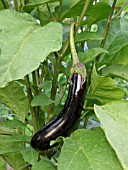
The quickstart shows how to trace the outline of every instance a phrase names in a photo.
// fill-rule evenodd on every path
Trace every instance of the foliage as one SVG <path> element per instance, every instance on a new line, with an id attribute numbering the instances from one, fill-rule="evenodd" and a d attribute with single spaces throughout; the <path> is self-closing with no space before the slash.
<path id="1" fill-rule="evenodd" d="M 128 143 L 128 100 L 128 58 L 127 54 L 128 48 L 128 1 L 122 0 L 117 1 L 99 0 L 71 0 L 73 1 L 65 0 L 21 0 L 14 1 L 4 0 L 0 0 L 0 38 L 1 42 L 0 51 L 0 147 L 0 169 L 6 169 L 7 162 L 14 170 L 23 169 L 30 170 L 57 170 L 79 170 L 91 169 L 100 170 L 115 170 L 128 169 Z M 44 151 L 36 151 L 31 148 L 30 141 L 33 134 L 58 114 L 63 107 L 68 93 L 68 81 L 71 75 L 70 70 L 72 66 L 72 60 L 69 43 L 70 29 L 70 24 L 74 20 L 76 24 L 76 31 L 74 36 L 77 53 L 80 61 L 86 66 L 87 74 L 87 86 L 84 105 L 79 124 L 74 132 L 68 137 L 63 139 L 63 146 L 59 145 L 51 149 Z M 84 7 L 87 7 L 86 11 Z"/>

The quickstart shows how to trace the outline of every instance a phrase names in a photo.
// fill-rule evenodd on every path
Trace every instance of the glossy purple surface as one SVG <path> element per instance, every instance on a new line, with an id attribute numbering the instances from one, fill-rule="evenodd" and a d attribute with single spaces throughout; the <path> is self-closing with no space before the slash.
<path id="1" fill-rule="evenodd" d="M 82 88 L 82 78 L 80 74 L 74 73 L 71 78 L 71 83 L 70 83 L 68 95 L 63 109 L 62 110 L 59 115 L 43 127 L 32 137 L 31 141 L 31 145 L 34 149 L 39 150 L 43 150 L 48 149 L 54 147 L 54 145 L 50 146 L 50 141 L 55 139 L 60 136 L 67 137 L 71 132 L 74 127 L 78 121 L 80 117 L 82 109 L 83 103 L 83 99 L 85 88 L 85 82 Z"/>

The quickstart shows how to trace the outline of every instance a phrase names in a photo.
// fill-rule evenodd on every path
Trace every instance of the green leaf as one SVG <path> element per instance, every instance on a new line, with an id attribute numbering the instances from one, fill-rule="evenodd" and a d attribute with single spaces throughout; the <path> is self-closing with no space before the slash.
<path id="1" fill-rule="evenodd" d="M 108 77 L 103 77 L 97 74 L 95 68 L 95 66 L 92 72 L 91 79 L 91 81 L 90 94 L 92 98 L 94 98 L 98 99 L 103 103 L 105 103 L 122 99 L 124 97 L 125 93 L 123 90 L 116 86 L 116 83 L 112 78 Z"/>
<path id="2" fill-rule="evenodd" d="M 48 23 L 53 20 L 52 16 L 53 16 L 55 12 L 55 8 L 60 4 L 57 2 L 53 3 L 49 3 L 47 6 L 47 4 L 43 4 L 43 5 L 38 7 L 38 14 L 40 22 L 42 26 L 47 24 Z"/>
<path id="3" fill-rule="evenodd" d="M 22 151 L 24 152 L 21 151 L 21 152 L 23 156 L 24 160 L 32 165 L 38 161 L 38 152 L 31 148 L 32 149 L 26 150 Z"/>
<path id="4" fill-rule="evenodd" d="M 68 18 L 74 16 L 72 17 L 78 16 L 82 13 L 81 12 L 83 9 L 85 2 L 85 0 L 64 0 L 66 1 L 62 1 L 62 8 L 61 17 L 60 17 L 62 21 L 64 18 Z M 86 13 L 88 13 L 88 11 L 91 7 L 92 9 L 93 4 L 93 0 L 90 0 L 90 4 L 88 9 Z"/>
<path id="5" fill-rule="evenodd" d="M 6 145 L 8 143 L 12 143 L 17 142 L 15 143 L 20 142 L 25 142 L 29 143 L 30 142 L 30 138 L 28 136 L 24 135 L 17 135 L 19 134 L 11 136 L 5 135 L 0 135 L 0 144 L 2 145 Z"/>
<path id="6" fill-rule="evenodd" d="M 6 105 L 17 114 L 20 120 L 23 121 L 25 120 L 25 114 L 29 112 L 28 111 L 29 107 L 28 109 L 29 103 L 28 105 L 28 100 L 24 92 L 22 87 L 18 84 L 20 83 L 14 82 L 10 82 L 8 85 L 3 88 L 0 88 L 0 101 Z"/>
<path id="7" fill-rule="evenodd" d="M 29 12 L 36 7 L 40 5 L 44 4 L 44 5 L 48 3 L 52 3 L 57 1 L 59 0 L 31 0 L 31 2 L 24 6 L 24 10 L 28 12 Z"/>
<path id="8" fill-rule="evenodd" d="M 70 138 L 68 138 L 64 139 L 64 142 L 59 159 L 58 160 L 58 170 L 86 170 L 111 170 L 116 170 L 114 169 L 122 170 L 121 166 L 117 158 L 115 153 L 107 141 L 103 132 L 100 128 L 93 128 L 95 129 L 88 130 L 84 129 L 80 129 L 76 131 L 72 134 Z"/>
<path id="9" fill-rule="evenodd" d="M 104 75 L 114 77 L 118 77 L 127 81 L 128 81 L 128 66 L 126 66 L 118 64 L 113 64 L 115 65 L 111 65 L 106 67 L 102 69 L 102 75 Z"/>
<path id="10" fill-rule="evenodd" d="M 75 35 L 75 42 L 78 43 L 83 42 L 89 40 L 102 40 L 103 38 L 101 35 L 96 32 L 89 32 L 85 31 L 83 32 L 82 32 L 78 34 Z"/>
<path id="11" fill-rule="evenodd" d="M 9 127 L 10 128 L 6 127 L 0 126 L 0 134 L 7 135 L 12 135 L 18 133 L 17 129 L 13 129 Z"/>
<path id="12" fill-rule="evenodd" d="M 96 105 L 95 106 L 95 111 L 96 115 L 99 119 L 101 123 L 101 127 L 103 130 L 105 134 L 107 139 L 114 150 L 115 151 L 120 162 L 123 167 L 124 170 L 127 170 L 128 168 L 128 101 L 120 101 L 116 102 L 110 103 L 101 107 Z"/>
<path id="13" fill-rule="evenodd" d="M 39 64 L 45 60 L 49 53 L 59 50 L 61 46 L 62 42 L 62 28 L 61 24 L 52 22 L 48 24 L 43 27 L 40 27 L 37 23 L 36 19 L 34 19 L 31 15 L 24 13 L 18 13 L 14 11 L 10 10 L 4 10 L 0 11 L 0 30 L 2 30 L 0 33 L 0 38 L 2 42 L 1 48 L 0 65 L 0 86 L 4 86 L 10 81 L 19 79 L 23 77 L 27 74 L 38 68 Z"/>
<path id="14" fill-rule="evenodd" d="M 113 64 L 119 64 L 128 65 L 128 53 L 127 55 L 128 49 L 128 44 L 125 46 L 120 50 L 119 49 L 119 53 L 118 51 L 113 57 L 111 61 L 110 59 L 110 63 Z"/>
<path id="15" fill-rule="evenodd" d="M 3 170 L 7 170 L 6 163 L 2 157 L 0 157 L 0 169 Z"/>
<path id="16" fill-rule="evenodd" d="M 79 58 L 82 63 L 85 64 L 90 61 L 94 59 L 95 59 L 95 57 L 102 53 L 107 53 L 107 50 L 106 50 L 102 48 L 94 48 L 85 52 L 79 52 L 78 55 Z"/>
<path id="17" fill-rule="evenodd" d="M 102 20 L 106 18 L 108 18 L 109 12 L 110 14 L 111 6 L 110 5 L 104 2 L 98 2 L 100 3 L 96 3 L 96 6 L 95 4 L 91 10 L 90 9 L 88 16 L 87 14 L 87 18 L 85 22 L 86 24 L 87 22 L 88 26 L 89 28 L 90 26 L 98 21 Z"/>
<path id="18" fill-rule="evenodd" d="M 45 106 L 50 104 L 54 102 L 47 96 L 43 93 L 38 94 L 40 95 L 34 96 L 34 97 L 31 103 L 31 106 Z"/>
<path id="19" fill-rule="evenodd" d="M 3 126 L 11 129 L 12 128 L 16 129 L 17 128 L 22 127 L 23 128 L 27 126 L 24 124 L 24 123 L 17 119 L 12 119 L 14 120 L 6 120 L 3 124 Z"/>
<path id="20" fill-rule="evenodd" d="M 24 149 L 25 148 L 21 145 L 17 146 L 13 145 L 13 143 L 11 144 L 9 146 L 9 144 L 5 146 L 4 145 L 0 147 L 0 154 L 2 154 L 13 153 L 18 152 Z"/>
<path id="21" fill-rule="evenodd" d="M 20 168 L 26 164 L 23 158 L 21 153 L 19 152 L 15 153 L 12 153 L 4 154 L 4 157 L 8 162 L 14 169 L 15 170 L 20 170 Z M 24 170 L 27 170 L 25 167 Z"/>
<path id="22" fill-rule="evenodd" d="M 116 60 L 122 60 L 121 63 L 115 63 L 118 64 L 122 64 L 123 60 L 126 60 L 126 53 L 128 52 L 126 52 L 128 48 L 128 20 L 126 20 L 122 18 L 121 19 L 117 19 L 112 21 L 111 23 L 111 27 L 110 27 L 106 42 L 105 41 L 105 45 L 104 48 L 109 51 L 109 53 L 102 56 L 100 61 L 102 60 L 104 62 L 108 63 L 113 62 L 110 60 L 114 60 L 115 56 L 116 58 Z M 101 26 L 102 31 L 105 25 L 103 25 L 103 27 Z M 124 50 L 123 53 L 123 56 L 121 52 L 121 51 Z M 120 55 L 121 53 L 121 58 L 119 57 Z M 123 48 L 126 46 L 126 48 L 124 49 Z M 105 24 L 103 23 L 100 25 Z M 101 32 L 100 33 L 101 35 Z"/>
<path id="23" fill-rule="evenodd" d="M 54 164 L 50 162 L 47 158 L 43 157 L 41 158 L 43 159 L 33 165 L 32 168 L 32 170 L 42 170 L 40 169 L 45 170 L 56 170 L 56 168 Z"/>

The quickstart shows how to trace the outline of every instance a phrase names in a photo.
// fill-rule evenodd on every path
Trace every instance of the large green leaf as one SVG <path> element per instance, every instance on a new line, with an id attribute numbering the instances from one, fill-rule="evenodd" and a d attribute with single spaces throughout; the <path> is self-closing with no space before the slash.
<path id="1" fill-rule="evenodd" d="M 43 157 L 41 158 L 43 159 L 33 165 L 32 168 L 32 170 L 42 170 L 40 169 L 45 170 L 56 170 L 56 168 L 53 163 L 50 162 L 47 158 Z"/>
<path id="2" fill-rule="evenodd" d="M 0 71 L 0 86 L 3 86 L 10 81 L 22 78 L 24 76 L 37 68 L 42 61 L 47 57 L 49 53 L 59 50 L 61 46 L 62 40 L 62 28 L 61 24 L 52 22 L 43 27 L 40 27 L 37 23 L 37 22 L 31 15 L 24 13 L 18 13 L 14 11 L 10 10 L 3 10 L 1 11 L 0 12 L 0 31 L 1 29 L 0 36 L 1 42 Z"/>
<path id="3" fill-rule="evenodd" d="M 111 65 L 106 67 L 102 69 L 102 75 L 105 75 L 113 77 L 118 77 L 123 79 L 127 81 L 128 81 L 128 66 L 126 66 L 118 64 L 113 64 L 115 65 Z"/>
<path id="4" fill-rule="evenodd" d="M 95 68 L 94 68 L 92 72 L 91 79 L 90 95 L 91 95 L 90 97 L 98 99 L 103 103 L 112 102 L 110 101 L 118 100 L 124 97 L 125 93 L 123 90 L 116 86 L 116 82 L 113 79 L 109 77 L 103 77 L 97 74 Z"/>
<path id="5" fill-rule="evenodd" d="M 58 162 L 58 170 L 86 170 L 111 170 L 122 170 L 122 168 L 117 158 L 115 153 L 109 144 L 103 132 L 100 128 L 96 128 L 91 130 L 81 129 L 76 131 L 72 134 L 70 138 L 68 138 L 64 139 L 64 144 L 62 148 L 60 156 Z"/>
<path id="6" fill-rule="evenodd" d="M 29 110 L 28 105 L 29 107 L 28 102 L 28 100 L 24 92 L 22 87 L 18 84 L 20 83 L 14 82 L 10 82 L 8 85 L 3 88 L 0 88 L 0 101 L 5 104 L 16 113 L 21 121 L 24 121 L 25 119 L 25 114 L 29 113 L 28 112 L 28 108 Z"/>
<path id="7" fill-rule="evenodd" d="M 120 101 L 116 102 L 110 103 L 101 107 L 96 105 L 95 108 L 95 112 L 101 123 L 101 127 L 105 133 L 106 137 L 114 150 L 116 153 L 119 160 L 122 165 L 124 170 L 127 170 L 128 168 L 128 101 Z"/>

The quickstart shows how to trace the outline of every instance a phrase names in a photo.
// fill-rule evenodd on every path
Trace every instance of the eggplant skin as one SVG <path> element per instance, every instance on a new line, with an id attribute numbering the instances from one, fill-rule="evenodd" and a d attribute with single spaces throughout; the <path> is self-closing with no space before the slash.
<path id="1" fill-rule="evenodd" d="M 77 73 L 74 73 L 71 78 L 71 82 L 70 82 L 68 95 L 65 103 L 64 107 L 57 117 L 55 118 L 43 127 L 37 132 L 35 134 L 32 138 L 31 141 L 31 145 L 34 149 L 39 150 L 44 150 L 49 149 L 55 146 L 58 143 L 51 145 L 50 146 L 50 141 L 53 140 L 54 140 L 60 136 L 66 137 L 69 136 L 72 131 L 72 130 L 78 121 L 80 117 L 83 107 L 83 102 L 84 92 L 86 88 L 86 83 L 85 81 L 83 85 L 82 76 Z"/>

